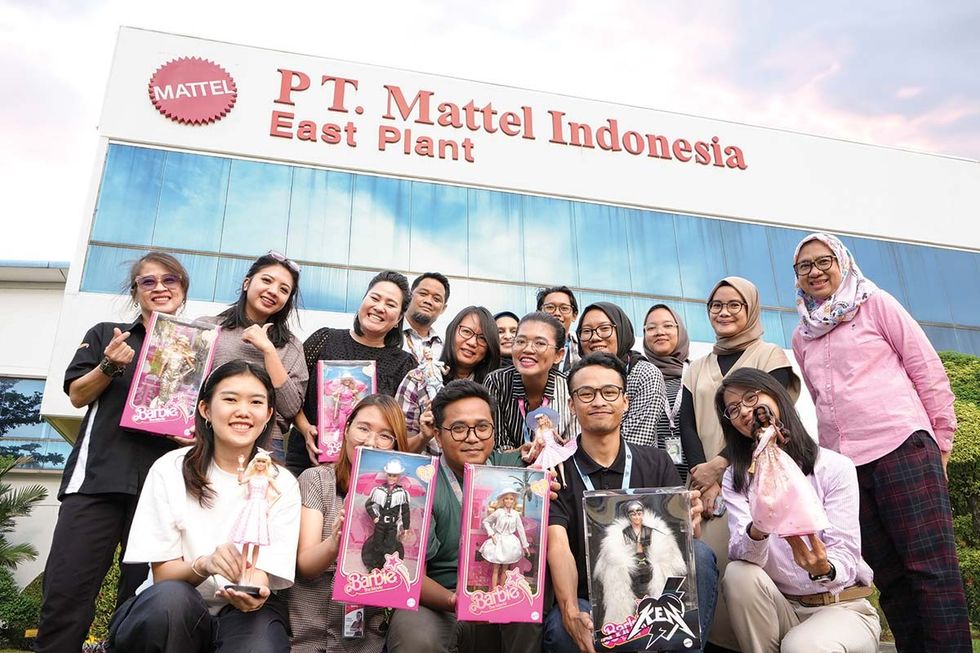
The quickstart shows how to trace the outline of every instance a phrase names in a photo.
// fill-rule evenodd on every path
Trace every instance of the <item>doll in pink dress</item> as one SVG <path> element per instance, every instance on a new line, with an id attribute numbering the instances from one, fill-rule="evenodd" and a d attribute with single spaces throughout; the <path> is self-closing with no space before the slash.
<path id="1" fill-rule="evenodd" d="M 534 436 L 531 449 L 526 458 L 526 462 L 531 463 L 531 467 L 538 469 L 550 469 L 559 465 L 573 455 L 577 449 L 576 440 L 571 438 L 566 439 L 561 436 L 553 423 L 559 418 L 557 412 L 551 409 L 542 407 L 528 415 L 528 422 L 534 421 Z M 563 474 L 563 469 L 559 466 L 559 474 Z"/>
<path id="2" fill-rule="evenodd" d="M 367 385 L 346 374 L 339 378 L 328 382 L 327 397 L 333 404 L 333 409 L 326 411 L 328 422 L 325 426 L 329 430 L 343 430 L 347 419 L 356 404 L 367 389 Z"/>
<path id="3" fill-rule="evenodd" d="M 260 448 L 246 468 L 242 467 L 244 463 L 244 456 L 238 456 L 239 468 L 238 481 L 240 485 L 246 485 L 246 503 L 233 526 L 230 541 L 242 547 L 242 576 L 239 580 L 240 585 L 247 585 L 250 580 L 251 572 L 255 567 L 261 546 L 268 546 L 270 542 L 268 522 L 268 512 L 281 495 L 273 480 L 277 474 L 276 468 L 268 452 Z"/>
<path id="4" fill-rule="evenodd" d="M 750 512 L 755 527 L 761 531 L 783 537 L 818 533 L 830 525 L 822 504 L 812 485 L 795 462 L 780 446 L 786 439 L 783 426 L 767 406 L 762 405 L 754 410 L 756 443 L 749 471 L 751 477 L 748 495 Z"/>

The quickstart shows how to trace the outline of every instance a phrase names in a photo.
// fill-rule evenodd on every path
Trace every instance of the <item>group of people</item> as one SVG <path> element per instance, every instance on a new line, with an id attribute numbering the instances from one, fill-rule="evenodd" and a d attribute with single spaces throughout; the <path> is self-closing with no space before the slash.
<path id="1" fill-rule="evenodd" d="M 945 470 L 956 426 L 951 389 L 940 361 L 921 329 L 898 302 L 864 276 L 848 249 L 833 235 L 819 233 L 804 237 L 793 256 L 800 323 L 793 336 L 793 352 L 817 411 L 818 439 L 806 431 L 794 407 L 802 385 L 783 349 L 764 340 L 758 289 L 747 279 L 727 276 L 714 286 L 704 306 L 717 338 L 711 354 L 691 362 L 685 322 L 669 304 L 651 305 L 642 324 L 641 353 L 630 317 L 614 303 L 597 302 L 580 310 L 574 292 L 564 285 L 540 290 L 528 315 L 469 306 L 456 313 L 441 336 L 436 326 L 450 299 L 450 281 L 438 272 L 423 273 L 411 283 L 398 272 L 382 271 L 370 281 L 350 328 L 320 328 L 301 343 L 289 326 L 298 305 L 300 266 L 275 251 L 258 258 L 246 273 L 237 302 L 207 321 L 221 326 L 213 366 L 201 389 L 192 437 L 160 437 L 118 427 L 151 312 L 176 314 L 186 302 L 190 276 L 173 255 L 151 251 L 131 266 L 127 287 L 138 316 L 130 323 L 100 322 L 86 333 L 65 374 L 64 388 L 74 406 L 87 409 L 59 491 L 61 507 L 46 568 L 37 651 L 79 651 L 93 616 L 96 596 L 118 546 L 122 564 L 109 645 L 117 651 L 593 651 L 593 625 L 590 614 L 582 503 L 584 490 L 688 486 L 702 638 L 724 651 L 877 651 L 880 623 L 867 598 L 873 581 L 900 651 L 970 651 L 969 622 L 955 550 Z M 558 415 L 549 427 L 555 438 L 577 445 L 558 466 L 548 525 L 549 600 L 542 623 L 496 625 L 455 620 L 461 505 L 451 487 L 436 483 L 419 611 L 364 608 L 359 637 L 344 631 L 346 606 L 330 600 L 355 447 L 438 454 L 458 481 L 466 464 L 526 465 L 535 434 L 527 415 L 544 406 Z M 830 522 L 820 532 L 783 537 L 760 530 L 751 518 L 750 491 L 760 406 L 781 428 L 778 445 L 808 479 Z M 336 463 L 318 463 L 316 367 L 319 360 L 376 362 L 377 392 L 358 401 L 345 420 L 343 445 Z M 266 450 L 276 496 L 264 518 L 272 536 L 257 558 L 247 558 L 229 535 L 243 500 L 243 462 Z M 231 588 L 246 570 L 257 592 Z"/>

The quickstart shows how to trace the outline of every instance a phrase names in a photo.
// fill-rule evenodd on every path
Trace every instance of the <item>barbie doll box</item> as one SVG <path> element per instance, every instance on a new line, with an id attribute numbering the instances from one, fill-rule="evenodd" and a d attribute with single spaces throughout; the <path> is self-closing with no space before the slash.
<path id="1" fill-rule="evenodd" d="M 515 622 L 541 622 L 546 558 L 546 542 L 550 484 L 545 471 L 526 468 L 498 467 L 467 464 L 464 469 L 464 487 L 462 493 L 462 511 L 456 612 L 458 620 L 502 623 Z M 441 482 L 458 485 L 450 470 L 443 468 Z"/>
<path id="2" fill-rule="evenodd" d="M 319 462 L 336 462 L 343 444 L 343 438 L 346 422 L 354 407 L 363 397 L 376 392 L 376 363 L 372 361 L 319 361 L 317 368 L 318 408 L 318 446 L 321 452 L 318 458 Z"/>
<path id="3" fill-rule="evenodd" d="M 210 370 L 214 353 L 214 346 L 220 327 L 182 319 L 171 315 L 153 312 L 147 330 L 147 334 L 137 360 L 137 365 L 119 426 L 162 435 L 192 437 L 198 394 Z"/>
<path id="4" fill-rule="evenodd" d="M 438 474 L 438 458 L 422 455 L 357 447 L 351 472 L 350 487 L 345 502 L 345 512 L 332 599 L 348 603 L 414 610 L 418 609 L 432 509 L 434 483 Z"/>
<path id="5" fill-rule="evenodd" d="M 683 487 L 672 488 L 586 491 L 583 495 L 583 505 L 589 590 L 594 626 L 595 647 L 597 651 L 700 650 L 699 614 L 693 555 L 689 497 Z"/>

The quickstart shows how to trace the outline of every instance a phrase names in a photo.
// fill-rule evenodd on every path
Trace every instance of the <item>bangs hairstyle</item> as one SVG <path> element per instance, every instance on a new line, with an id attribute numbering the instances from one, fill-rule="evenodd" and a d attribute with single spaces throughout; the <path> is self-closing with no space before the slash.
<path id="1" fill-rule="evenodd" d="M 136 278 L 141 275 L 141 270 L 144 265 L 150 263 L 156 263 L 169 272 L 176 275 L 180 278 L 180 286 L 183 292 L 184 298 L 183 304 L 186 304 L 189 288 L 189 276 L 185 268 L 178 259 L 171 255 L 160 251 L 150 251 L 137 260 L 131 263 L 128 275 L 128 281 L 123 289 L 135 302 L 137 297 Z"/>
<path id="2" fill-rule="evenodd" d="M 299 304 L 299 289 L 300 273 L 270 254 L 266 254 L 255 260 L 244 277 L 250 280 L 264 269 L 273 265 L 277 265 L 288 271 L 292 280 L 292 290 L 284 306 L 277 312 L 269 317 L 268 321 L 272 326 L 267 333 L 274 347 L 278 349 L 284 346 L 290 339 L 292 334 L 287 321 L 295 314 Z M 237 301 L 218 316 L 221 320 L 220 326 L 231 329 L 245 328 L 253 324 L 246 315 L 247 291 L 242 287 Z"/>
<path id="3" fill-rule="evenodd" d="M 394 451 L 408 451 L 408 438 L 406 420 L 403 412 L 394 398 L 381 394 L 373 394 L 365 397 L 357 403 L 346 421 L 344 431 L 345 436 L 361 410 L 368 407 L 374 407 L 379 410 L 395 437 Z M 342 446 L 335 467 L 335 472 L 338 489 L 346 493 L 349 489 L 352 461 L 348 458 L 346 446 Z"/>
<path id="4" fill-rule="evenodd" d="M 742 435 L 724 415 L 725 405 L 724 394 L 726 390 L 747 391 L 758 391 L 768 395 L 775 401 L 787 440 L 781 447 L 787 453 L 806 475 L 811 475 L 819 451 L 818 446 L 803 425 L 791 399 L 785 388 L 770 374 L 754 368 L 741 368 L 731 372 L 722 382 L 715 396 L 716 413 L 721 424 L 726 444 L 729 451 L 733 475 L 733 489 L 740 494 L 748 490 L 748 471 L 756 443 L 754 439 Z"/>
<path id="5" fill-rule="evenodd" d="M 449 367 L 449 378 L 457 378 L 458 368 L 458 361 L 455 350 L 455 340 L 458 328 L 466 317 L 472 315 L 476 316 L 482 332 L 487 341 L 487 348 L 484 357 L 473 369 L 474 381 L 482 383 L 488 374 L 499 367 L 500 357 L 500 346 L 496 323 L 493 317 L 486 308 L 479 306 L 470 306 L 461 310 L 453 319 L 446 328 L 446 343 L 443 348 L 441 360 Z"/>
<path id="6" fill-rule="evenodd" d="M 535 322 L 545 324 L 551 327 L 554 332 L 556 349 L 564 347 L 566 339 L 566 333 L 563 324 L 555 317 L 542 311 L 536 311 L 526 315 L 519 321 L 518 328 L 518 332 L 525 323 Z"/>
<path id="7" fill-rule="evenodd" d="M 384 344 L 387 347 L 401 348 L 403 344 L 403 330 L 404 316 L 408 308 L 411 298 L 408 282 L 406 276 L 394 271 L 387 270 L 379 273 L 372 278 L 362 299 L 368 295 L 376 284 L 383 282 L 394 283 L 402 293 L 402 302 L 399 319 L 394 327 L 385 335 Z M 356 335 L 363 336 L 363 332 L 357 315 L 355 314 L 353 328 Z"/>
<path id="8" fill-rule="evenodd" d="M 200 402 L 210 405 L 217 387 L 223 380 L 238 376 L 252 376 L 259 380 L 266 390 L 268 406 L 275 407 L 275 392 L 271 379 L 263 367 L 243 360 L 233 360 L 218 367 L 209 375 L 201 389 L 195 409 L 195 443 L 185 456 L 182 469 L 186 492 L 195 498 L 201 507 L 211 508 L 215 494 L 206 476 L 214 460 L 214 435 L 213 426 L 201 415 Z M 275 417 L 274 413 L 253 445 L 247 459 L 251 460 L 257 453 L 257 443 L 268 435 Z M 273 459 L 272 466 L 277 464 Z"/>

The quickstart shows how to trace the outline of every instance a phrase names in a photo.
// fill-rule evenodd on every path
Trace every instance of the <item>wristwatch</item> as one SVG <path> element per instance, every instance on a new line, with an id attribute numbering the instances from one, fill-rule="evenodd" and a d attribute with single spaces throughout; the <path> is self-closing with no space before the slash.
<path id="1" fill-rule="evenodd" d="M 101 372 L 110 378 L 122 375 L 125 370 L 125 365 L 118 365 L 112 362 L 108 357 L 104 357 L 98 367 Z"/>
<path id="2" fill-rule="evenodd" d="M 836 576 L 836 569 L 832 563 L 828 562 L 830 568 L 828 572 L 824 574 L 815 576 L 809 573 L 810 580 L 814 582 L 826 583 L 835 580 Z"/>

